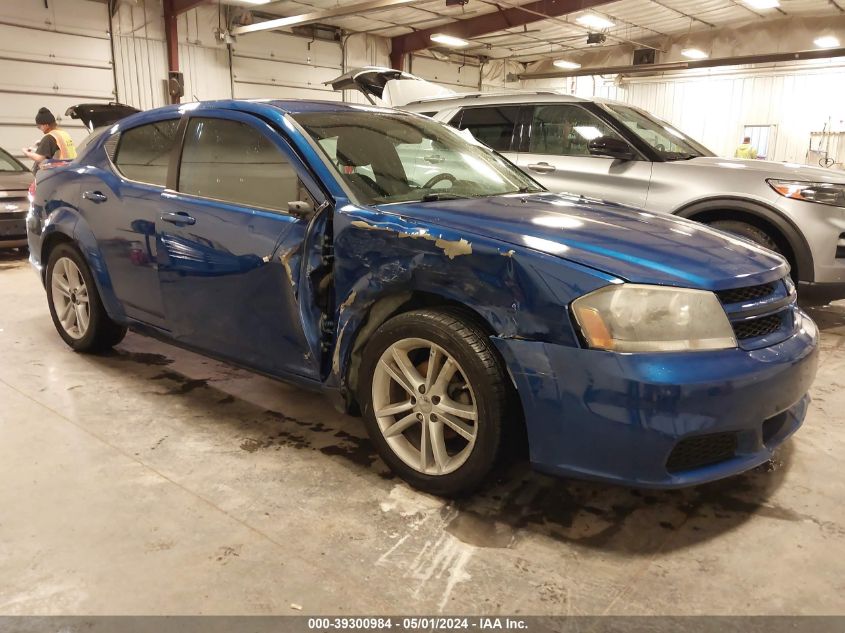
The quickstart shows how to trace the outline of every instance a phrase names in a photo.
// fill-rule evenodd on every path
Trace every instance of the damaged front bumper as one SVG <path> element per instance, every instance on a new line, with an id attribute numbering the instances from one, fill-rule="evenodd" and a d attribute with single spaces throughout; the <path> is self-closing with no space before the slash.
<path id="1" fill-rule="evenodd" d="M 621 354 L 517 339 L 492 338 L 506 362 L 521 398 L 528 434 L 532 464 L 540 470 L 563 476 L 602 480 L 636 487 L 675 488 L 704 483 L 740 473 L 767 461 L 775 448 L 800 427 L 808 408 L 810 387 L 818 364 L 818 332 L 814 322 L 798 310 L 796 334 L 776 345 L 752 351 L 737 349 L 688 353 Z"/>

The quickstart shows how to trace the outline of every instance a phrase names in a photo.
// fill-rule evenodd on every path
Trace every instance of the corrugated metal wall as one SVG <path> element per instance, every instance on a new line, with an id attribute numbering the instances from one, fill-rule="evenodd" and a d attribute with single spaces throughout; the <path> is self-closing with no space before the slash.
<path id="1" fill-rule="evenodd" d="M 719 155 L 732 156 L 746 125 L 777 125 L 774 146 L 768 158 L 775 160 L 804 163 L 807 158 L 811 132 L 824 129 L 845 130 L 845 62 L 833 60 L 814 63 L 781 64 L 764 67 L 727 68 L 640 78 L 629 78 L 619 81 L 614 78 L 593 77 L 523 82 L 523 88 L 554 88 L 581 96 L 597 96 L 614 99 L 642 107 L 676 126 L 681 130 L 699 140 Z"/>
<path id="2" fill-rule="evenodd" d="M 216 39 L 214 31 L 225 24 L 217 6 L 209 5 L 186 12 L 178 17 L 180 67 L 185 79 L 185 101 L 224 98 L 300 98 L 341 100 L 342 96 L 323 84 L 342 73 L 343 50 L 340 42 L 328 42 L 275 32 L 261 32 L 238 37 L 232 46 L 231 65 L 228 47 Z M 155 0 L 139 0 L 135 5 L 121 4 L 115 19 L 115 55 L 118 72 L 118 91 L 122 101 L 143 109 L 162 105 L 168 102 L 164 80 L 167 70 L 161 3 Z M 347 67 L 388 64 L 387 42 L 375 37 L 353 36 L 347 40 Z M 347 92 L 347 98 L 358 102 L 358 97 Z"/>
<path id="3" fill-rule="evenodd" d="M 417 55 L 410 55 L 410 73 L 460 92 L 473 91 L 479 90 L 480 76 L 480 68 L 478 64 L 471 64 L 451 63 L 447 61 L 441 61 L 427 56 Z"/>
<path id="4" fill-rule="evenodd" d="M 82 125 L 63 116 L 68 106 L 82 102 L 108 101 L 114 98 L 114 83 L 106 4 L 80 0 L 66 0 L 50 3 L 47 9 L 42 0 L 18 0 L 0 3 L 0 115 L 0 145 L 18 157 L 22 157 L 21 147 L 34 145 L 42 137 L 34 123 L 35 114 L 40 107 L 47 107 L 55 114 L 60 123 L 78 142 L 88 134 Z"/>

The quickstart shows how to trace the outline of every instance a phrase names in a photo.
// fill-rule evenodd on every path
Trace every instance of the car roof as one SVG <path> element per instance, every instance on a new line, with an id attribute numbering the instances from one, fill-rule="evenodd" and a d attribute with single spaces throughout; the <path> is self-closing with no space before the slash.
<path id="1" fill-rule="evenodd" d="M 137 115 L 132 115 L 135 120 L 155 114 L 160 115 L 178 112 L 217 109 L 226 109 L 246 111 L 254 111 L 269 107 L 291 114 L 310 112 L 322 112 L 367 111 L 387 113 L 396 113 L 395 109 L 380 107 L 346 103 L 333 101 L 294 99 L 284 100 L 262 99 L 227 99 L 223 100 L 213 100 L 169 105 L 145 111 Z"/>
<path id="2" fill-rule="evenodd" d="M 427 106 L 436 105 L 437 109 L 455 106 L 490 105 L 537 103 L 620 103 L 616 101 L 597 97 L 587 98 L 550 91 L 502 91 L 500 92 L 485 92 L 457 93 L 453 95 L 423 99 L 411 102 L 401 108 L 411 108 L 416 111 L 425 111 Z"/>

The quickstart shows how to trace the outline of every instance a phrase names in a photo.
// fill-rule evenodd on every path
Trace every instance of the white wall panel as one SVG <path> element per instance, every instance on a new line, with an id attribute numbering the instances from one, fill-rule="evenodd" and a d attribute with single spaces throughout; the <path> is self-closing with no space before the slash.
<path id="1" fill-rule="evenodd" d="M 162 40 L 116 34 L 114 38 L 114 48 L 117 82 L 118 101 L 143 110 L 159 107 L 170 102 L 166 92 L 165 80 L 167 73 L 166 46 Z"/>
<path id="2" fill-rule="evenodd" d="M 524 81 L 521 86 L 526 89 L 557 89 L 570 94 L 587 97 L 595 96 L 613 99 L 641 107 L 676 126 L 720 155 L 732 156 L 746 125 L 777 125 L 777 134 L 769 159 L 805 163 L 811 132 L 825 128 L 845 129 L 845 62 L 836 59 L 810 63 L 787 63 L 761 67 L 747 66 L 625 79 L 593 77 Z"/>
<path id="3" fill-rule="evenodd" d="M 472 91 L 477 91 L 479 87 L 480 68 L 476 65 L 464 65 L 438 60 L 428 57 L 413 55 L 410 72 L 423 78 L 461 92 Z"/>
<path id="4" fill-rule="evenodd" d="M 0 145 L 21 158 L 21 147 L 33 145 L 42 136 L 33 123 L 39 107 L 48 107 L 56 116 L 59 122 L 78 142 L 88 134 L 81 124 L 63 116 L 69 105 L 87 101 L 108 101 L 114 98 L 114 78 L 108 29 L 108 17 L 106 4 L 84 0 L 65 0 L 51 3 L 46 8 L 43 0 L 19 0 L 0 3 L 0 62 L 0 96 L 3 106 L 0 110 Z"/>
<path id="5" fill-rule="evenodd" d="M 268 92 L 272 91 L 274 95 L 284 94 L 284 88 L 295 89 L 304 98 L 340 100 L 341 96 L 323 83 L 341 74 L 340 62 L 334 67 L 317 66 L 270 59 L 261 59 L 250 57 L 241 57 L 236 51 L 233 58 L 233 75 L 236 97 L 240 97 L 244 94 L 241 90 L 242 85 L 251 85 L 250 92 L 254 92 L 256 86 L 265 86 Z"/>
<path id="6" fill-rule="evenodd" d="M 185 96 L 183 100 L 196 101 L 194 100 L 227 99 L 232 98 L 232 94 L 228 52 L 225 47 L 217 47 L 213 48 L 191 44 L 179 43 L 180 67 L 182 68 L 185 84 Z"/>

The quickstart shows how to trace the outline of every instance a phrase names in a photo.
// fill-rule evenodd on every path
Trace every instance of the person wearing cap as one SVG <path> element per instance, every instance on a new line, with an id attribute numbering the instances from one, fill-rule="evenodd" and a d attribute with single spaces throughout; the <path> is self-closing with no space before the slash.
<path id="1" fill-rule="evenodd" d="M 35 148 L 23 148 L 23 153 L 34 162 L 34 171 L 46 159 L 72 159 L 76 157 L 76 150 L 72 139 L 68 133 L 57 126 L 55 117 L 49 109 L 41 107 L 36 115 L 35 120 L 38 128 L 44 135 Z"/>

